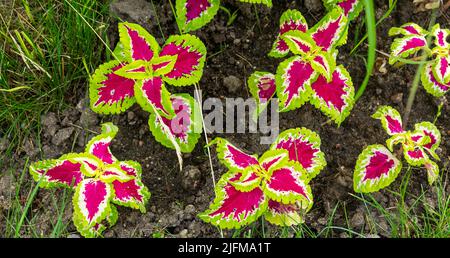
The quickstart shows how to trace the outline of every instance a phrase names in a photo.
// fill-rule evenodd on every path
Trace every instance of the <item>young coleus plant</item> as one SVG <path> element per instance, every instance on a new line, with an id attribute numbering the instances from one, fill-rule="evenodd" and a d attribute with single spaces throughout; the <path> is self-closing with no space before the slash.
<path id="1" fill-rule="evenodd" d="M 240 228 L 253 222 L 263 215 L 270 223 L 281 226 L 289 226 L 303 223 L 303 215 L 312 207 L 313 199 L 309 183 L 326 165 L 324 154 L 320 149 L 320 139 L 317 134 L 305 128 L 298 128 L 283 131 L 269 149 L 259 158 L 255 155 L 249 155 L 222 138 L 217 138 L 210 144 L 217 144 L 218 159 L 230 170 L 223 175 L 217 184 L 215 190 L 216 196 L 209 209 L 198 216 L 206 222 L 222 228 Z"/>
<path id="2" fill-rule="evenodd" d="M 337 7 L 341 8 L 343 10 L 349 21 L 353 20 L 358 17 L 361 11 L 363 10 L 364 6 L 361 0 L 323 0 L 324 5 L 328 11 L 329 11 Z"/>
<path id="3" fill-rule="evenodd" d="M 406 131 L 403 129 L 401 117 L 398 111 L 391 107 L 387 106 L 382 106 L 373 114 L 373 118 L 381 120 L 382 126 L 391 137 L 386 142 L 387 148 L 380 144 L 371 145 L 365 148 L 358 158 L 354 172 L 354 190 L 357 192 L 375 192 L 391 184 L 396 178 L 400 172 L 402 167 L 402 162 L 393 154 L 395 145 L 401 144 L 404 157 L 409 165 L 417 167 L 424 167 L 427 172 L 428 181 L 431 186 L 439 175 L 439 167 L 431 158 L 439 160 L 436 150 L 440 144 L 441 140 L 441 134 L 434 124 L 427 122 L 416 123 L 414 131 Z"/>
<path id="4" fill-rule="evenodd" d="M 403 35 L 403 37 L 395 39 L 391 46 L 391 56 L 388 63 L 393 64 L 420 52 L 421 54 L 421 60 L 427 60 L 428 62 L 422 72 L 421 77 L 421 81 L 426 91 L 436 97 L 440 97 L 450 90 L 450 43 L 448 38 L 450 34 L 450 29 L 441 29 L 439 24 L 435 24 L 429 32 L 418 25 L 414 23 L 407 23 L 399 27 L 394 27 L 390 29 L 389 36 Z M 433 38 L 428 45 L 427 37 Z"/>
<path id="5" fill-rule="evenodd" d="M 180 29 L 185 33 L 196 30 L 202 27 L 211 21 L 217 13 L 219 9 L 220 5 L 220 0 L 176 0 L 176 10 L 177 22 Z M 271 8 L 272 4 L 272 0 L 238 0 L 241 2 L 253 3 L 264 4 Z"/>
<path id="6" fill-rule="evenodd" d="M 308 30 L 308 25 L 302 14 L 296 10 L 288 10 L 280 17 L 280 32 L 269 55 L 273 57 L 284 57 L 290 52 L 296 55 L 280 63 L 277 69 L 276 75 L 266 72 L 257 72 L 250 77 L 248 85 L 259 106 L 264 105 L 276 94 L 279 99 L 281 113 L 301 107 L 304 103 L 309 102 L 319 109 L 337 123 L 341 124 L 350 113 L 354 103 L 354 89 L 351 77 L 343 65 L 336 66 L 337 46 L 345 44 L 347 36 L 347 19 L 341 8 L 335 8 L 312 28 Z"/>
<path id="7" fill-rule="evenodd" d="M 112 140 L 118 132 L 118 128 L 111 123 L 104 123 L 102 127 L 102 133 L 91 140 L 87 145 L 84 153 L 72 153 L 64 155 L 58 159 L 39 161 L 32 164 L 29 170 L 33 178 L 38 182 L 40 187 L 47 188 L 65 187 L 76 190 L 73 199 L 73 222 L 80 234 L 86 237 L 99 237 L 107 227 L 111 227 L 117 222 L 118 216 L 116 205 L 139 209 L 142 213 L 146 212 L 146 204 L 151 194 L 141 181 L 141 165 L 134 161 L 120 161 L 115 158 L 109 148 Z"/>
<path id="8" fill-rule="evenodd" d="M 125 22 L 118 25 L 120 40 L 113 53 L 116 59 L 101 65 L 94 73 L 90 82 L 90 95 L 91 107 L 95 112 L 103 114 L 116 114 L 124 112 L 136 102 L 146 111 L 151 113 L 149 121 L 150 128 L 156 139 L 168 148 L 175 148 L 174 140 L 183 152 L 191 152 L 200 136 L 201 130 L 201 125 L 198 121 L 200 109 L 195 107 L 191 97 L 187 95 L 171 95 L 165 87 L 165 83 L 177 86 L 185 86 L 197 83 L 201 78 L 206 55 L 206 48 L 200 39 L 191 35 L 174 35 L 169 37 L 161 49 L 154 37 L 139 25 Z"/>

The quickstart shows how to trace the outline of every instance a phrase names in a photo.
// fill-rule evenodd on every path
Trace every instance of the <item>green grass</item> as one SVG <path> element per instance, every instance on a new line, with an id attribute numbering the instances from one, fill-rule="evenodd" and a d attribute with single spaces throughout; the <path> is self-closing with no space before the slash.
<path id="1" fill-rule="evenodd" d="M 94 70 L 103 60 L 104 52 L 104 45 L 100 43 L 95 31 L 106 40 L 106 30 L 108 26 L 108 5 L 104 1 L 86 0 L 70 1 L 70 5 L 64 0 L 50 0 L 40 1 L 16 0 L 9 3 L 0 4 L 0 117 L 0 137 L 7 137 L 11 143 L 7 152 L 10 156 L 17 146 L 21 146 L 27 137 L 36 137 L 39 130 L 40 116 L 50 110 L 62 110 L 80 88 L 85 89 L 87 84 L 88 74 Z M 95 32 L 84 22 L 80 15 L 93 27 Z"/>

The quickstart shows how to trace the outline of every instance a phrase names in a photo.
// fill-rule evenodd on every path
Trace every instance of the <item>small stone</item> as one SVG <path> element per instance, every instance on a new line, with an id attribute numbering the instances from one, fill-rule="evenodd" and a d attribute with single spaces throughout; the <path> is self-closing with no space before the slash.
<path id="1" fill-rule="evenodd" d="M 93 126 L 97 125 L 98 121 L 98 117 L 96 113 L 94 113 L 91 109 L 87 108 L 85 109 L 83 109 L 83 110 L 80 117 L 80 125 L 85 128 L 89 128 Z"/>
<path id="2" fill-rule="evenodd" d="M 197 167 L 191 165 L 187 166 L 183 169 L 183 175 L 181 184 L 182 188 L 188 191 L 194 191 L 198 190 L 200 185 L 201 179 L 201 172 Z"/>
<path id="3" fill-rule="evenodd" d="M 190 204 L 186 206 L 184 210 L 186 214 L 187 213 L 191 214 L 195 213 L 196 209 L 194 205 Z"/>
<path id="4" fill-rule="evenodd" d="M 182 229 L 184 230 L 181 230 L 179 234 L 180 238 L 187 238 L 188 232 L 188 230 L 186 229 Z"/>
<path id="5" fill-rule="evenodd" d="M 231 75 L 229 76 L 224 78 L 223 82 L 225 86 L 231 94 L 232 93 L 236 93 L 240 88 L 241 90 L 242 85 L 242 81 L 238 78 L 235 76 Z"/>
<path id="6" fill-rule="evenodd" d="M 2 152 L 6 150 L 7 150 L 8 146 L 9 148 L 10 142 L 6 137 L 2 137 L 4 138 L 0 138 L 0 152 Z"/>
<path id="7" fill-rule="evenodd" d="M 128 113 L 127 111 L 127 118 L 129 122 L 135 119 L 136 116 L 134 112 L 133 111 L 129 111 Z"/>
<path id="8" fill-rule="evenodd" d="M 306 8 L 311 11 L 313 12 L 317 12 L 321 10 L 322 10 L 323 5 L 321 0 L 305 0 L 304 3 Z"/>
<path id="9" fill-rule="evenodd" d="M 69 127 L 65 128 L 58 130 L 56 134 L 53 136 L 52 141 L 53 144 L 59 146 L 69 139 L 74 131 L 74 128 L 72 127 Z"/>
<path id="10" fill-rule="evenodd" d="M 113 230 L 109 230 L 105 232 L 104 235 L 105 238 L 113 238 L 115 235 Z"/>
<path id="11" fill-rule="evenodd" d="M 377 95 L 381 95 L 383 91 L 381 88 L 376 88 L 376 93 Z"/>
<path id="12" fill-rule="evenodd" d="M 358 228 L 363 226 L 365 222 L 364 216 L 362 212 L 361 211 L 357 211 L 353 216 L 351 219 L 350 223 L 353 228 Z"/>
<path id="13" fill-rule="evenodd" d="M 78 234 L 70 234 L 66 237 L 69 238 L 80 238 L 82 237 Z"/>
<path id="14" fill-rule="evenodd" d="M 146 25 L 147 29 L 152 28 L 157 24 L 149 21 L 153 20 L 154 15 L 154 11 L 151 4 L 144 0 L 116 0 L 111 3 L 110 8 L 110 12 L 113 16 L 117 16 L 123 20 L 124 20 Z"/>
<path id="15" fill-rule="evenodd" d="M 46 135 L 53 136 L 59 128 L 58 124 L 58 120 L 56 114 L 52 112 L 50 112 L 42 116 L 41 117 L 41 123 L 44 129 L 44 132 Z"/>
<path id="16" fill-rule="evenodd" d="M 380 238 L 380 236 L 376 234 L 366 234 L 365 237 L 368 238 Z"/>
<path id="17" fill-rule="evenodd" d="M 401 104 L 403 99 L 403 93 L 399 93 L 395 94 L 391 96 L 391 100 L 396 104 Z"/>

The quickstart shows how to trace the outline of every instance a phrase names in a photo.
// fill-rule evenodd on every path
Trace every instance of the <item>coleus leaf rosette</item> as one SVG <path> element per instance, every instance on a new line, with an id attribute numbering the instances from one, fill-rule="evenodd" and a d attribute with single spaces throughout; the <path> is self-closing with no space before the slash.
<path id="1" fill-rule="evenodd" d="M 268 151 L 261 156 L 247 154 L 223 138 L 217 138 L 210 144 L 216 144 L 219 160 L 230 170 L 221 177 L 215 189 L 216 196 L 209 209 L 199 215 L 202 220 L 222 228 L 240 228 L 253 222 L 262 215 L 274 225 L 287 226 L 303 223 L 303 215 L 312 207 L 313 198 L 309 182 L 326 164 L 323 154 L 320 150 L 320 140 L 316 134 L 305 128 L 299 128 L 283 132 Z M 304 163 L 309 170 L 303 167 Z"/>
<path id="2" fill-rule="evenodd" d="M 279 64 L 275 76 L 276 95 L 279 101 L 280 107 L 279 111 L 284 112 L 296 109 L 309 102 L 340 125 L 350 113 L 354 103 L 354 87 L 350 76 L 344 66 L 336 64 L 337 46 L 345 44 L 347 36 L 347 19 L 342 9 L 336 7 L 313 27 L 309 29 L 305 19 L 299 11 L 291 10 L 284 12 L 280 20 L 280 31 L 269 55 L 273 57 L 282 57 L 291 52 L 295 55 L 285 60 Z M 253 94 L 259 104 L 261 97 Z M 249 86 L 252 93 L 252 85 L 249 78 Z"/>
<path id="3" fill-rule="evenodd" d="M 393 64 L 401 59 L 408 58 L 412 55 L 416 54 L 420 52 L 424 57 L 424 59 L 427 63 L 421 74 L 421 81 L 426 91 L 436 97 L 442 97 L 450 88 L 450 43 L 447 41 L 450 34 L 450 30 L 441 28 L 439 24 L 435 24 L 429 32 L 418 25 L 414 23 L 407 23 L 399 27 L 394 27 L 390 29 L 389 36 L 401 35 L 404 37 L 396 38 L 391 46 L 391 52 L 390 63 Z M 427 41 L 427 37 L 432 37 L 432 40 Z"/>
<path id="4" fill-rule="evenodd" d="M 435 153 L 441 141 L 441 134 L 434 124 L 427 122 L 416 123 L 414 131 L 407 131 L 403 129 L 401 117 L 398 111 L 388 106 L 381 106 L 372 117 L 381 120 L 382 126 L 391 137 L 386 142 L 387 148 L 382 145 L 371 145 L 365 148 L 358 158 L 354 172 L 354 188 L 356 192 L 372 192 L 377 191 L 391 184 L 401 171 L 402 164 L 393 153 L 395 145 L 401 144 L 403 151 L 403 155 L 408 164 L 412 166 L 423 166 L 427 171 L 428 181 L 431 186 L 438 177 L 439 167 L 431 158 L 439 160 L 439 156 Z"/>
<path id="5" fill-rule="evenodd" d="M 104 123 L 102 127 L 102 133 L 91 140 L 88 144 L 84 153 L 73 153 L 64 155 L 58 159 L 39 161 L 32 164 L 29 169 L 30 173 L 40 186 L 45 188 L 64 187 L 75 189 L 75 193 L 73 197 L 73 221 L 78 231 L 85 237 L 99 237 L 107 227 L 112 227 L 117 221 L 118 213 L 114 204 L 137 209 L 144 213 L 146 204 L 150 197 L 150 193 L 141 180 L 141 167 L 139 163 L 132 161 L 120 161 L 115 158 L 109 148 L 112 140 L 119 129 L 111 123 Z"/>
<path id="6" fill-rule="evenodd" d="M 165 119 L 173 120 L 177 115 L 172 99 L 176 98 L 166 88 L 165 83 L 176 86 L 185 86 L 197 83 L 202 76 L 206 55 L 206 48 L 200 39 L 192 35 L 171 35 L 161 48 L 152 35 L 139 25 L 125 22 L 119 24 L 119 32 L 120 40 L 113 53 L 117 59 L 101 65 L 94 73 L 90 82 L 90 90 L 91 108 L 96 112 L 103 114 L 115 114 L 123 112 L 137 102 L 143 109 L 151 114 L 150 121 L 155 117 L 159 120 Z M 195 141 L 184 143 L 190 146 L 194 146 L 198 137 L 189 137 Z M 169 138 L 173 136 L 169 133 L 173 128 L 164 131 Z M 202 129 L 197 126 L 195 133 L 200 134 Z M 184 151 L 192 148 L 179 147 Z M 190 119 L 188 115 L 184 120 Z M 193 124 L 193 120 L 187 122 Z M 158 140 L 165 137 L 157 137 Z M 166 146 L 170 145 L 162 143 Z"/>
<path id="7" fill-rule="evenodd" d="M 177 23 L 180 29 L 185 33 L 196 30 L 202 27 L 211 21 L 217 13 L 220 7 L 220 0 L 176 0 L 176 15 Z M 264 4 L 271 8 L 273 2 L 270 0 L 238 0 L 242 2 Z"/>

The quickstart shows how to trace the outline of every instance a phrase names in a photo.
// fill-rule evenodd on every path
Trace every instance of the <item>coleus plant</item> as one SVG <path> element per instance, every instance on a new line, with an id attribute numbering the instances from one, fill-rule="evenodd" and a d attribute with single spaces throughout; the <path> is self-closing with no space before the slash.
<path id="1" fill-rule="evenodd" d="M 303 215 L 312 207 L 313 199 L 309 183 L 326 165 L 324 154 L 320 149 L 321 140 L 317 134 L 305 128 L 296 128 L 282 132 L 268 150 L 259 158 L 255 155 L 249 155 L 236 147 L 226 140 L 221 138 L 216 138 L 209 144 L 216 144 L 219 160 L 230 170 L 223 175 L 217 184 L 215 190 L 216 196 L 209 209 L 198 216 L 205 221 L 221 228 L 239 228 L 253 222 L 263 215 L 267 221 L 275 225 L 288 226 L 303 223 Z"/>
<path id="2" fill-rule="evenodd" d="M 201 78 L 206 56 L 206 48 L 200 39 L 192 35 L 173 35 L 169 37 L 161 49 L 154 37 L 138 24 L 123 22 L 118 25 L 120 40 L 113 52 L 115 59 L 100 66 L 94 73 L 90 81 L 90 95 L 91 107 L 95 112 L 103 114 L 115 114 L 122 113 L 137 102 L 145 111 L 150 112 L 149 127 L 156 139 L 165 146 L 171 148 L 179 148 L 183 152 L 191 152 L 200 136 L 202 125 L 200 121 L 200 109 L 192 97 L 187 94 L 170 94 L 166 88 L 165 83 L 177 86 L 185 86 L 197 83 Z"/>
<path id="3" fill-rule="evenodd" d="M 146 209 L 146 204 L 151 194 L 141 180 L 142 170 L 140 164 L 134 161 L 120 161 L 114 157 L 110 150 L 110 145 L 119 129 L 111 123 L 104 123 L 102 127 L 102 133 L 88 142 L 84 153 L 72 153 L 64 155 L 58 159 L 39 161 L 32 164 L 29 170 L 34 179 L 38 182 L 40 187 L 47 188 L 65 187 L 76 190 L 73 199 L 73 222 L 79 232 L 85 237 L 99 237 L 107 227 L 111 227 L 117 222 L 118 216 L 117 205 L 138 209 L 144 213 Z"/>
<path id="4" fill-rule="evenodd" d="M 404 59 L 421 52 L 421 59 L 427 61 L 427 63 L 421 74 L 421 81 L 426 91 L 436 97 L 440 97 L 450 90 L 450 43 L 448 40 L 450 33 L 450 29 L 441 29 L 439 24 L 435 24 L 432 28 L 430 32 L 426 30 L 414 23 L 407 23 L 399 27 L 394 27 L 390 29 L 389 36 L 402 35 L 402 37 L 395 39 L 391 46 L 391 56 L 388 63 L 393 64 Z M 426 38 L 431 36 L 434 40 L 428 42 Z"/>
<path id="5" fill-rule="evenodd" d="M 177 22 L 180 30 L 186 33 L 187 32 L 196 30 L 202 27 L 211 21 L 217 13 L 219 9 L 220 5 L 220 0 L 176 0 L 176 12 Z M 239 0 L 240 2 L 255 3 L 264 4 L 271 8 L 272 4 L 272 0 Z"/>
<path id="6" fill-rule="evenodd" d="M 290 51 L 296 55 L 289 58 L 279 64 L 275 75 L 269 72 L 255 72 L 249 79 L 248 84 L 251 92 L 259 105 L 259 113 L 275 94 L 279 97 L 280 112 L 286 112 L 300 107 L 308 101 L 328 116 L 338 124 L 341 124 L 350 113 L 354 103 L 354 89 L 351 77 L 343 65 L 336 65 L 337 46 L 345 44 L 347 36 L 347 19 L 341 8 L 334 8 L 312 28 L 308 29 L 308 25 L 301 12 L 294 10 L 288 10 L 281 15 L 280 22 L 280 30 L 269 56 L 279 58 L 287 56 Z"/>
<path id="7" fill-rule="evenodd" d="M 391 184 L 399 174 L 402 168 L 402 162 L 392 153 L 395 145 L 401 144 L 404 158 L 409 165 L 418 167 L 423 166 L 427 172 L 428 181 L 430 185 L 436 180 L 439 174 L 439 167 L 431 158 L 439 160 L 439 158 L 435 151 L 439 147 L 441 140 L 441 134 L 434 124 L 427 122 L 423 122 L 415 124 L 414 131 L 407 131 L 403 129 L 401 117 L 398 111 L 389 106 L 381 106 L 372 117 L 381 120 L 382 126 L 391 137 L 386 141 L 387 149 L 385 146 L 378 144 L 371 145 L 365 148 L 358 158 L 354 172 L 354 190 L 357 192 L 364 192 L 364 193 L 377 191 Z"/>

